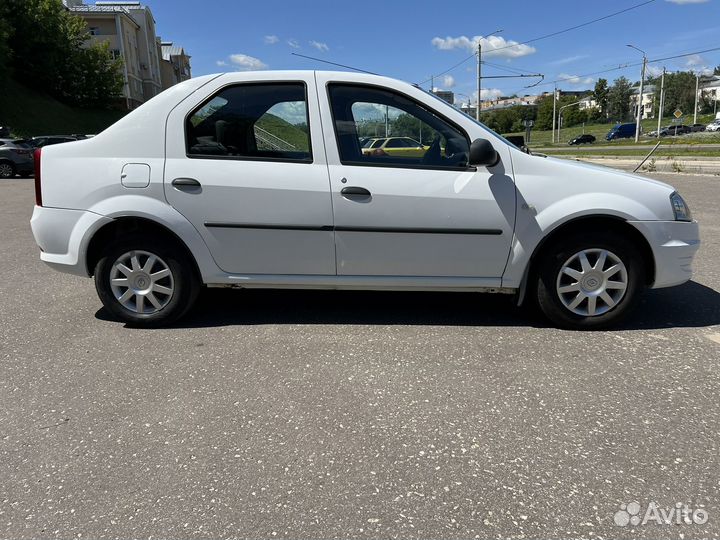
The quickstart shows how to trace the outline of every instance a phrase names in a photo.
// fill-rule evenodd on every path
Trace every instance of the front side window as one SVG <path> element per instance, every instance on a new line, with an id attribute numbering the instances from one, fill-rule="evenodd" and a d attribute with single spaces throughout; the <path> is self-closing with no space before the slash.
<path id="1" fill-rule="evenodd" d="M 463 131 L 432 111 L 407 97 L 384 89 L 367 86 L 340 84 L 330 84 L 329 92 L 341 160 L 345 164 L 401 166 L 431 168 L 466 169 L 468 164 L 470 142 Z M 386 137 L 368 147 L 360 148 L 359 138 L 378 135 Z"/>
<path id="2" fill-rule="evenodd" d="M 237 85 L 224 88 L 190 114 L 186 122 L 186 143 L 188 157 L 222 157 L 242 159 L 297 161 L 312 161 L 306 92 L 303 83 L 269 83 Z"/>

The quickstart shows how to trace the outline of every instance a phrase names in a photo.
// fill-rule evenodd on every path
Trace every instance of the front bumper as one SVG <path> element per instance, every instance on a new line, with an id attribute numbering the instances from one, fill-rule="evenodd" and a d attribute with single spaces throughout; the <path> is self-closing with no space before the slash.
<path id="1" fill-rule="evenodd" d="M 651 288 L 670 287 L 684 283 L 691 279 L 693 259 L 700 245 L 699 227 L 697 222 L 665 221 L 630 221 L 645 237 L 648 241 L 653 253 L 655 261 L 655 278 Z"/>
<path id="2" fill-rule="evenodd" d="M 41 251 L 41 260 L 58 271 L 88 277 L 86 261 L 87 247 L 93 234 L 104 225 L 111 222 L 110 218 L 88 211 L 53 208 L 35 206 L 31 220 L 31 227 L 35 240 Z"/>

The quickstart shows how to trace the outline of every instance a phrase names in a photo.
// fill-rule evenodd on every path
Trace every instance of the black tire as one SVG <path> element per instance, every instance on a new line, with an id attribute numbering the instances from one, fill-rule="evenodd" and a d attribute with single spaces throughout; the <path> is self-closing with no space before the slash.
<path id="1" fill-rule="evenodd" d="M 6 178 L 4 179 L 13 178 L 16 174 L 16 170 L 15 165 L 11 162 L 3 159 L 0 163 L 1 167 L 0 168 L 0 178 Z"/>
<path id="2" fill-rule="evenodd" d="M 185 315 L 195 302 L 200 289 L 200 282 L 194 270 L 194 265 L 184 249 L 177 246 L 175 242 L 169 242 L 165 239 L 155 237 L 131 236 L 108 247 L 96 265 L 94 274 L 97 293 L 105 308 L 116 318 L 132 326 L 149 328 L 167 326 Z M 156 293 L 155 298 L 161 298 L 164 304 L 158 309 L 148 303 L 151 313 L 139 313 L 127 307 L 120 302 L 111 285 L 111 278 L 116 260 L 132 252 L 141 252 L 154 255 L 159 259 L 160 268 L 168 267 L 170 275 L 157 283 L 172 287 L 172 294 Z M 148 255 L 138 254 L 139 262 Z M 122 285 L 120 291 L 126 290 L 130 287 Z M 136 309 L 139 302 L 134 301 Z M 123 275 L 118 274 L 122 279 Z"/>
<path id="3" fill-rule="evenodd" d="M 537 275 L 536 294 L 539 307 L 548 319 L 558 327 L 569 329 L 601 329 L 619 324 L 636 306 L 646 283 L 645 263 L 637 246 L 626 238 L 617 233 L 608 231 L 604 233 L 591 233 L 564 238 L 545 249 L 539 261 Z M 572 311 L 565 303 L 579 298 L 574 291 L 560 295 L 559 286 L 577 279 L 573 277 L 559 277 L 565 263 L 576 255 L 586 250 L 590 250 L 587 257 L 591 265 L 598 265 L 598 259 L 592 259 L 597 250 L 604 250 L 615 256 L 626 268 L 626 287 L 623 293 L 610 289 L 605 289 L 611 296 L 615 296 L 616 304 L 611 307 L 601 299 L 595 300 L 598 312 L 607 310 L 593 316 L 588 315 L 590 309 L 588 304 L 589 300 L 585 299 L 575 309 L 587 312 L 583 314 Z M 623 274 L 614 274 L 609 281 L 623 281 Z M 604 269 L 609 270 L 613 265 L 607 262 Z"/>

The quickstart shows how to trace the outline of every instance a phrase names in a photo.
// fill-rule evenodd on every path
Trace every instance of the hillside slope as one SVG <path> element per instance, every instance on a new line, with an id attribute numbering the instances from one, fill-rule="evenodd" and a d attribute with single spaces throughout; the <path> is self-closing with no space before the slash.
<path id="1" fill-rule="evenodd" d="M 39 135 L 80 133 L 87 134 L 100 132 L 126 114 L 126 111 L 98 109 L 83 109 L 66 105 L 45 94 L 27 88 L 12 80 L 6 80 L 4 89 L 0 89 L 0 125 L 10 127 L 14 135 L 24 137 Z"/>

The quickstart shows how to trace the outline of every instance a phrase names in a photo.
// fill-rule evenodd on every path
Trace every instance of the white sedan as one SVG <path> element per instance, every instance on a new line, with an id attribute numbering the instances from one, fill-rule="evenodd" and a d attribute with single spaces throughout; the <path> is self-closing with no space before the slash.
<path id="1" fill-rule="evenodd" d="M 518 302 L 535 301 L 555 325 L 571 328 L 596 328 L 618 323 L 633 307 L 644 289 L 679 285 L 691 278 L 691 264 L 699 244 L 698 226 L 681 196 L 667 184 L 623 172 L 528 154 L 463 113 L 416 86 L 388 78 L 364 74 L 311 71 L 209 74 L 183 82 L 160 94 L 92 139 L 44 148 L 36 154 L 36 204 L 31 223 L 42 261 L 61 271 L 94 277 L 100 299 L 114 317 L 139 327 L 169 324 L 189 310 L 201 287 L 433 290 L 514 294 Z M 412 137 L 427 149 L 414 155 L 365 154 L 359 144 L 363 137 Z"/>

